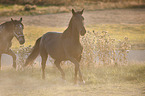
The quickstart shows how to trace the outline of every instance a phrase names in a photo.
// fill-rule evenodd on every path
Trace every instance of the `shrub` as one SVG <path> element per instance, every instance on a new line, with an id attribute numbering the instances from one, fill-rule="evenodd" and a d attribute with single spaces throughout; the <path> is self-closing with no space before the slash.
<path id="1" fill-rule="evenodd" d="M 17 65 L 18 67 L 17 66 L 18 70 L 22 70 L 22 66 L 24 65 L 26 59 L 30 53 L 32 48 L 31 49 L 31 45 L 27 47 L 21 46 L 20 47 L 17 52 L 18 59 L 17 61 Z"/>
<path id="2" fill-rule="evenodd" d="M 97 64 L 101 65 L 100 64 L 106 65 L 115 64 L 115 65 L 120 64 L 127 64 L 127 53 L 130 51 L 128 51 L 131 47 L 130 45 L 127 37 L 124 38 L 124 41 L 119 41 L 119 43 L 112 38 L 111 37 L 108 33 L 107 31 L 98 32 L 92 31 L 94 32 L 88 32 L 85 37 L 82 38 L 82 42 L 84 46 L 83 61 L 83 62 L 89 66 L 92 65 L 96 66 Z"/>

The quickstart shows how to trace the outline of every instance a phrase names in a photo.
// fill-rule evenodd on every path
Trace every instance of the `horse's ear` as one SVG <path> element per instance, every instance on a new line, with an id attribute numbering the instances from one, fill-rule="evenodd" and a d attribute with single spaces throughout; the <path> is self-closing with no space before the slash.
<path id="1" fill-rule="evenodd" d="M 72 9 L 72 14 L 74 15 L 76 12 L 75 13 L 74 9 Z"/>
<path id="2" fill-rule="evenodd" d="M 19 21 L 22 22 L 22 16 Z"/>
<path id="3" fill-rule="evenodd" d="M 11 17 L 11 21 L 15 21 L 12 19 Z"/>
<path id="4" fill-rule="evenodd" d="M 84 9 L 79 13 L 83 14 Z"/>

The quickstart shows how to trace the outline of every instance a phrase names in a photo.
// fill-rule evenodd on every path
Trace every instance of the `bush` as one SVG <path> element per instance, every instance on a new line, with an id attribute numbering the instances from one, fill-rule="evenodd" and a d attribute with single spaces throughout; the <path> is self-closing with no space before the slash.
<path id="1" fill-rule="evenodd" d="M 113 64 L 113 65 L 116 64 L 114 65 L 121 64 L 127 64 L 127 53 L 130 51 L 128 51 L 131 47 L 131 45 L 130 45 L 127 37 L 124 38 L 124 41 L 119 41 L 119 43 L 112 38 L 111 37 L 108 33 L 107 31 L 98 32 L 92 31 L 94 32 L 88 32 L 85 37 L 82 38 L 82 42 L 84 46 L 83 61 L 85 63 L 89 66 L 92 65 L 96 66 L 98 64 L 108 65 Z"/>
<path id="2" fill-rule="evenodd" d="M 36 5 L 33 5 L 33 6 L 29 4 L 26 4 L 24 8 L 24 11 L 36 10 Z"/>
<path id="3" fill-rule="evenodd" d="M 22 70 L 23 65 L 24 65 L 26 59 L 30 53 L 32 49 L 31 46 L 31 45 L 27 47 L 21 46 L 20 47 L 17 52 L 18 59 L 17 62 L 17 67 L 18 65 L 17 69 L 19 70 Z"/>

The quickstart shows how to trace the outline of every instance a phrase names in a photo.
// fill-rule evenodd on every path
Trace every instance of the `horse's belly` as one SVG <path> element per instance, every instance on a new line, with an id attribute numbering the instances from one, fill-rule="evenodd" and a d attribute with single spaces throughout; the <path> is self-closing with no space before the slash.
<path id="1" fill-rule="evenodd" d="M 61 42 L 55 41 L 54 42 L 48 43 L 47 44 L 46 48 L 48 55 L 49 55 L 54 59 L 59 60 L 57 59 L 62 60 L 66 58 L 65 56 L 65 53 L 63 48 Z"/>

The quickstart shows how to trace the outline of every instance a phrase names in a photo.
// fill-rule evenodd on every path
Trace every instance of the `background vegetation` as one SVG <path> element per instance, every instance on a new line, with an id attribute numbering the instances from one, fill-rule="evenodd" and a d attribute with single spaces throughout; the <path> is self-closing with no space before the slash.
<path id="1" fill-rule="evenodd" d="M 81 2 L 86 3 L 86 2 L 89 3 L 87 2 L 94 3 L 101 3 L 99 2 L 108 3 L 112 3 L 121 2 L 119 3 L 129 2 L 127 3 L 134 2 L 141 3 L 145 2 L 145 0 L 1 0 L 0 3 L 5 4 L 23 4 L 21 5 L 25 4 L 29 4 L 44 5 L 70 5 L 76 3 L 81 3 L 79 2 L 83 3 Z"/>
<path id="2" fill-rule="evenodd" d="M 144 8 L 145 6 L 145 0 L 0 0 L 0 16 L 18 15 L 33 15 L 44 14 L 53 13 L 68 12 L 73 8 L 77 9 L 81 9 L 84 8 L 86 10 L 98 10 L 107 9 L 124 8 Z"/>

